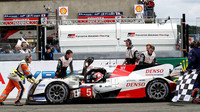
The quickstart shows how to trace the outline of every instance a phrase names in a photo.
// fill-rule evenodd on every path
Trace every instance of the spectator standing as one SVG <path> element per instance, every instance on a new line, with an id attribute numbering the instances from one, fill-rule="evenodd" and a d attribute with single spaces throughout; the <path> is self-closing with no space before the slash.
<path id="1" fill-rule="evenodd" d="M 180 44 L 176 44 L 176 50 L 180 50 Z"/>
<path id="2" fill-rule="evenodd" d="M 192 42 L 192 38 L 190 37 L 188 37 L 189 49 L 190 52 L 192 49 L 192 45 L 191 47 Z M 193 44 L 194 44 L 194 43 L 193 42 Z"/>
<path id="3" fill-rule="evenodd" d="M 28 46 L 26 42 L 24 40 L 21 44 L 22 49 L 19 51 L 22 53 L 31 53 L 31 51 L 32 50 L 28 49 Z"/>
<path id="4" fill-rule="evenodd" d="M 46 45 L 46 50 L 47 50 L 44 54 L 44 58 L 43 56 L 44 60 L 53 60 L 53 54 L 54 52 L 50 45 Z"/>
<path id="5" fill-rule="evenodd" d="M 11 50 L 11 46 L 9 44 L 5 44 L 3 47 L 2 52 L 1 50 L 1 54 L 9 54 L 13 53 Z"/>
<path id="6" fill-rule="evenodd" d="M 59 54 L 60 51 L 61 53 L 60 49 L 60 46 L 58 45 L 56 45 L 55 48 Z"/>
<path id="7" fill-rule="evenodd" d="M 147 17 L 147 13 L 148 1 L 146 0 L 142 0 L 141 3 L 142 4 L 144 5 L 144 12 L 143 16 L 146 18 Z"/>
<path id="8" fill-rule="evenodd" d="M 20 45 L 16 45 L 15 48 L 16 49 L 12 52 L 14 53 L 18 54 L 16 53 L 21 53 L 20 50 L 21 50 L 21 46 Z"/>
<path id="9" fill-rule="evenodd" d="M 147 12 L 148 10 L 147 15 L 148 18 L 153 18 L 154 16 L 154 7 L 155 5 L 154 0 L 150 0 L 148 3 Z"/>
<path id="10" fill-rule="evenodd" d="M 153 9 L 155 5 L 154 0 L 150 0 L 148 3 L 148 7 Z"/>

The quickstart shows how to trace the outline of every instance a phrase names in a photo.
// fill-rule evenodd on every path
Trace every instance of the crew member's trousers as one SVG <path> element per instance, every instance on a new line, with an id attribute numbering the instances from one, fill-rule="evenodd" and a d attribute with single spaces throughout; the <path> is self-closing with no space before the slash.
<path id="1" fill-rule="evenodd" d="M 9 81 L 6 87 L 2 93 L 0 97 L 0 102 L 1 102 L 5 101 L 10 92 L 16 87 L 18 89 L 18 93 L 16 98 L 15 101 L 16 102 L 20 101 L 22 97 L 23 93 L 25 89 L 23 85 L 22 81 L 17 81 L 9 80 Z"/>

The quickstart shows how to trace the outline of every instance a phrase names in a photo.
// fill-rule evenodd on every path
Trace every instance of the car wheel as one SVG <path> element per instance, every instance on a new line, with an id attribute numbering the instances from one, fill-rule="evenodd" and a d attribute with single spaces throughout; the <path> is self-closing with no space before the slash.
<path id="1" fill-rule="evenodd" d="M 147 89 L 147 95 L 148 97 L 153 99 L 156 100 L 163 100 L 168 96 L 169 92 L 169 88 L 166 82 L 162 80 L 157 79 L 153 81 L 148 84 Z"/>
<path id="2" fill-rule="evenodd" d="M 67 87 L 67 86 L 62 83 L 53 83 L 55 84 L 51 84 L 47 87 L 46 92 L 46 98 L 49 103 L 51 103 L 58 104 L 63 103 L 67 100 L 69 92 L 68 88 Z"/>

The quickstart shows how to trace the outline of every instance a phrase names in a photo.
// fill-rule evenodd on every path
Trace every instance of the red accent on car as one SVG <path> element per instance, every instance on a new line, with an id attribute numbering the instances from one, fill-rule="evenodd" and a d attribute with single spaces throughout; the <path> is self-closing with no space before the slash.
<path id="1" fill-rule="evenodd" d="M 118 77 L 125 76 L 129 76 L 135 68 L 137 66 L 135 65 L 118 65 L 111 75 L 110 78 Z"/>
<path id="2" fill-rule="evenodd" d="M 118 94 L 116 98 L 141 98 L 146 97 L 145 88 L 138 88 L 140 89 L 129 90 L 127 91 L 123 91 Z"/>
<path id="3" fill-rule="evenodd" d="M 176 90 L 177 83 L 169 83 L 170 88 L 170 92 L 172 92 Z"/>
<path id="4" fill-rule="evenodd" d="M 0 72 L 0 82 L 3 84 L 5 84 L 5 82 Z"/>

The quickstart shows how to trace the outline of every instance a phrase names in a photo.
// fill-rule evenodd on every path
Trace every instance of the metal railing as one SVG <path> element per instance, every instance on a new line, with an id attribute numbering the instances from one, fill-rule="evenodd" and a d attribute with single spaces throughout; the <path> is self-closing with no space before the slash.
<path id="1" fill-rule="evenodd" d="M 61 21 L 62 26 L 63 25 L 67 25 L 82 24 L 112 24 L 119 23 L 132 24 L 130 23 L 135 24 L 144 24 L 144 20 L 143 19 L 131 18 L 127 18 L 111 19 L 102 19 L 92 18 L 90 19 L 69 19 Z"/>

